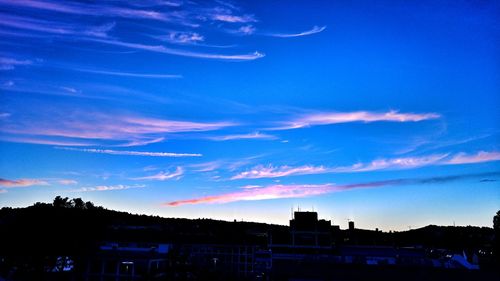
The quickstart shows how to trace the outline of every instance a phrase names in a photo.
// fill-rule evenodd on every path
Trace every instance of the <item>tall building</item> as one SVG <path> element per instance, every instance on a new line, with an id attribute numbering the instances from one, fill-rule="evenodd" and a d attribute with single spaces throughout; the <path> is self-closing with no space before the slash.
<path id="1" fill-rule="evenodd" d="M 354 221 L 350 221 L 348 222 L 349 230 L 351 230 L 351 231 L 355 229 L 355 226 Z"/>
<path id="2" fill-rule="evenodd" d="M 294 213 L 294 218 L 290 222 L 290 227 L 291 243 L 293 247 L 302 246 L 311 246 L 318 247 L 322 246 L 325 247 L 331 246 L 332 239 L 331 234 L 331 222 L 326 220 L 318 220 L 318 216 L 317 212 L 303 212 L 299 211 Z"/>

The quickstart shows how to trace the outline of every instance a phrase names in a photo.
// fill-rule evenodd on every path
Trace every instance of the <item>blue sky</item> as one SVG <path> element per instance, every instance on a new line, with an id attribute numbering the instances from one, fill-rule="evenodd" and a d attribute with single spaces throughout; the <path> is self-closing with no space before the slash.
<path id="1" fill-rule="evenodd" d="M 79 197 L 113 209 L 172 217 L 232 219 L 287 224 L 291 209 L 318 210 L 320 216 L 344 227 L 350 218 L 360 227 L 398 230 L 430 224 L 491 225 L 492 216 L 500 207 L 499 89 L 499 4 L 495 1 L 322 1 L 184 1 L 180 0 L 106 1 L 0 0 L 0 206 L 25 206 L 37 201 L 49 202 L 57 195 Z"/>

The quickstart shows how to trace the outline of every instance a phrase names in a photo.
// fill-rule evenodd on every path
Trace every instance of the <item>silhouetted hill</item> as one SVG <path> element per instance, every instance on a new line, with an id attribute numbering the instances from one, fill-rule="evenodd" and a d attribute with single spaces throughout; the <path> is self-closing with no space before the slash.
<path id="1" fill-rule="evenodd" d="M 273 228 L 287 228 L 284 226 L 270 225 L 262 223 L 244 222 L 231 222 L 208 219 L 196 219 L 164 218 L 157 216 L 140 215 L 110 210 L 101 207 L 79 208 L 73 206 L 57 207 L 50 204 L 38 203 L 32 206 L 24 208 L 1 208 L 0 213 L 0 231 L 2 235 L 0 242 L 0 248 L 8 252 L 36 254 L 38 252 L 46 254 L 54 253 L 61 254 L 83 254 L 88 251 L 94 251 L 99 241 L 119 241 L 181 243 L 244 243 L 263 244 L 267 243 L 266 233 Z"/>
<path id="2" fill-rule="evenodd" d="M 57 253 L 82 253 L 93 251 L 99 241 L 121 241 L 177 243 L 213 243 L 236 244 L 258 244 L 265 245 L 268 241 L 268 232 L 273 231 L 276 242 L 283 238 L 282 243 L 287 243 L 289 227 L 285 226 L 248 222 L 232 222 L 208 219 L 196 219 L 166 218 L 155 216 L 139 215 L 116 211 L 94 206 L 91 202 L 84 203 L 81 199 L 70 200 L 57 197 L 52 204 L 40 203 L 24 208 L 1 208 L 0 213 L 0 230 L 2 234 L 0 245 L 3 250 L 19 253 L 26 252 L 33 254 L 39 251 L 44 254 Z M 335 244 L 385 245 L 398 246 L 417 246 L 458 250 L 476 248 L 492 247 L 494 239 L 493 228 L 468 226 L 442 226 L 430 225 L 422 228 L 398 232 L 387 232 L 359 229 L 334 231 Z"/>

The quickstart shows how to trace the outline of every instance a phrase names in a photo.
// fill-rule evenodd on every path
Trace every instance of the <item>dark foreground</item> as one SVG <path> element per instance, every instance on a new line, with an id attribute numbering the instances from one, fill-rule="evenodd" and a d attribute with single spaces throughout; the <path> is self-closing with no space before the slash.
<path id="1" fill-rule="evenodd" d="M 52 204 L 38 203 L 30 207 L 17 209 L 7 208 L 0 209 L 0 281 L 66 280 L 70 281 L 85 280 L 113 281 L 134 280 L 377 280 L 500 280 L 497 251 L 498 224 L 495 228 L 430 226 L 405 232 L 387 232 L 356 229 L 353 222 L 348 229 L 342 230 L 327 220 L 319 220 L 315 212 L 296 212 L 289 226 L 284 226 L 245 222 L 230 222 L 202 219 L 195 220 L 162 218 L 111 211 L 77 199 L 72 200 L 57 197 Z"/>

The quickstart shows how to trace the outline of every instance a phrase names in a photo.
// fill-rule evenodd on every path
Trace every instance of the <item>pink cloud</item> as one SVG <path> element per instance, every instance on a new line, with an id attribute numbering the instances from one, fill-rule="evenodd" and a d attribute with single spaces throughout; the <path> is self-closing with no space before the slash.
<path id="1" fill-rule="evenodd" d="M 478 153 L 474 154 L 458 153 L 445 163 L 446 164 L 469 164 L 487 162 L 495 161 L 499 161 L 500 159 L 500 152 L 494 151 L 490 152 L 484 151 L 479 151 Z"/>
<path id="2" fill-rule="evenodd" d="M 74 185 L 79 183 L 75 180 L 67 179 L 62 179 L 58 181 L 59 184 L 66 185 Z"/>
<path id="3" fill-rule="evenodd" d="M 183 175 L 184 171 L 182 168 L 183 167 L 177 167 L 175 171 L 173 172 L 160 172 L 157 174 L 149 176 L 134 178 L 132 179 L 135 180 L 157 180 L 162 181 L 170 179 L 178 179 Z"/>
<path id="4" fill-rule="evenodd" d="M 3 186 L 8 188 L 23 187 L 41 185 L 49 185 L 46 181 L 35 179 L 26 179 L 12 180 L 4 179 L 0 178 L 0 186 Z"/>
<path id="5" fill-rule="evenodd" d="M 166 134 L 192 132 L 211 131 L 235 125 L 229 122 L 197 122 L 170 120 L 129 116 L 123 116 L 92 112 L 73 112 L 69 114 L 59 112 L 47 118 L 42 118 L 26 120 L 6 120 L 0 127 L 0 131 L 15 136 L 1 136 L 6 141 L 75 146 L 94 145 L 108 141 L 104 144 L 119 146 L 130 146 L 143 145 L 163 141 Z M 29 138 L 23 135 L 30 135 Z"/>
<path id="6" fill-rule="evenodd" d="M 254 188 L 246 189 L 243 191 L 220 195 L 203 197 L 195 199 L 183 200 L 166 203 L 163 205 L 170 206 L 178 206 L 187 204 L 216 203 L 226 203 L 238 201 L 247 201 L 260 200 L 284 198 L 291 198 L 306 197 L 328 193 L 332 191 L 333 185 L 329 184 L 324 184 L 322 185 L 273 185 L 261 188 Z"/>
<path id="7" fill-rule="evenodd" d="M 326 184 L 303 184 L 281 185 L 272 185 L 264 187 L 257 187 L 247 188 L 241 191 L 211 196 L 207 196 L 198 198 L 168 202 L 163 204 L 165 206 L 178 206 L 192 204 L 220 204 L 241 201 L 266 200 L 271 199 L 296 198 L 314 196 L 336 192 L 347 191 L 353 189 L 376 188 L 390 186 L 419 185 L 428 184 L 443 184 L 455 181 L 477 178 L 490 177 L 496 177 L 500 176 L 499 172 L 488 173 L 465 174 L 446 176 L 438 176 L 422 178 L 388 179 L 388 180 L 337 185 L 328 183 Z"/>
<path id="8" fill-rule="evenodd" d="M 294 129 L 318 125 L 324 125 L 345 123 L 358 122 L 370 123 L 373 122 L 416 122 L 420 121 L 440 118 L 440 115 L 435 113 L 425 113 L 421 114 L 409 113 L 400 113 L 397 111 L 391 111 L 382 113 L 363 111 L 357 111 L 355 112 L 330 112 L 309 114 L 293 120 L 286 122 L 285 121 L 283 126 L 275 128 L 271 128 L 271 130 L 281 130 Z"/>

